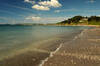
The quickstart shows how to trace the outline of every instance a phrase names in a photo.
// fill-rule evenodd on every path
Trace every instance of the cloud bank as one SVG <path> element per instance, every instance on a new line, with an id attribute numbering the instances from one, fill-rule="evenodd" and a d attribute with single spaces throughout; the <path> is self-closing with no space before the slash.
<path id="1" fill-rule="evenodd" d="M 45 1 L 41 1 L 41 0 L 40 1 L 36 3 L 35 1 L 25 0 L 23 1 L 25 2 L 34 4 L 32 6 L 33 9 L 40 10 L 48 11 L 49 10 L 53 7 L 54 8 L 61 7 L 63 5 L 57 0 L 52 0 L 48 1 L 50 0 Z"/>

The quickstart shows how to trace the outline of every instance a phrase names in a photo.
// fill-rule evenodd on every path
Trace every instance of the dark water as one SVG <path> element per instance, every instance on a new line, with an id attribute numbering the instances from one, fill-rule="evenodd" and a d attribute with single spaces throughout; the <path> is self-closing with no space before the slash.
<path id="1" fill-rule="evenodd" d="M 68 35 L 73 32 L 74 33 L 76 31 L 78 31 L 89 28 L 87 27 L 77 27 L 73 26 L 75 27 L 70 26 L 66 27 L 62 26 L 64 27 L 56 26 L 0 26 L 0 60 L 1 60 L 10 56 L 16 55 L 18 51 L 19 53 L 23 52 L 22 50 L 26 51 L 29 50 L 30 46 L 35 45 L 33 44 L 38 44 L 38 42 L 41 42 L 45 40 L 52 39 L 53 39 L 60 35 Z M 27 50 L 24 50 L 25 49 L 27 48 Z M 34 46 L 33 47 L 34 49 Z"/>

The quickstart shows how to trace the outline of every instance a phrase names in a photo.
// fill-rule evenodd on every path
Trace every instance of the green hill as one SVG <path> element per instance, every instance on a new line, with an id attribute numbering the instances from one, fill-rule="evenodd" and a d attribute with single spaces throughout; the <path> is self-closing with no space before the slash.
<path id="1" fill-rule="evenodd" d="M 56 24 L 60 25 L 100 25 L 100 17 L 98 16 L 85 17 L 81 16 L 75 16 L 67 20 L 65 20 Z"/>

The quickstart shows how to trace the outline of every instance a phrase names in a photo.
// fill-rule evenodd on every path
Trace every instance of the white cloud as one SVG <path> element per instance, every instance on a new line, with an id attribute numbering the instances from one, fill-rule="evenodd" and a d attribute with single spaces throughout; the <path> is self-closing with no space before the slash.
<path id="1" fill-rule="evenodd" d="M 94 0 L 91 0 L 87 1 L 87 3 L 93 3 L 97 1 Z"/>
<path id="2" fill-rule="evenodd" d="M 57 13 L 61 12 L 61 10 L 56 10 L 53 12 Z"/>
<path id="3" fill-rule="evenodd" d="M 38 3 L 41 5 L 42 5 L 50 7 L 58 7 L 62 6 L 59 2 L 58 0 L 53 0 L 49 1 L 42 1 Z"/>
<path id="4" fill-rule="evenodd" d="M 31 16 L 29 16 L 24 19 L 29 20 L 37 21 L 41 20 L 41 17 Z"/>
<path id="5" fill-rule="evenodd" d="M 50 10 L 50 8 L 46 6 L 36 5 L 38 4 L 32 6 L 32 8 L 39 10 L 47 10 L 45 11 Z"/>
<path id="6" fill-rule="evenodd" d="M 67 12 L 76 11 L 80 11 L 77 9 L 65 9 L 63 10 L 57 10 L 53 11 L 56 13 L 63 12 Z"/>
<path id="7" fill-rule="evenodd" d="M 62 6 L 61 3 L 60 4 L 58 0 L 53 0 L 41 1 L 41 0 L 38 2 L 37 2 L 30 0 L 24 0 L 24 2 L 30 3 L 34 5 L 31 7 L 37 10 L 46 10 L 44 11 L 50 10 L 51 6 L 52 7 L 56 8 Z"/>
<path id="8" fill-rule="evenodd" d="M 24 0 L 24 2 L 29 2 L 31 0 Z"/>
<path id="9" fill-rule="evenodd" d="M 35 1 L 29 0 L 24 0 L 24 2 L 31 3 L 31 4 L 35 4 Z"/>

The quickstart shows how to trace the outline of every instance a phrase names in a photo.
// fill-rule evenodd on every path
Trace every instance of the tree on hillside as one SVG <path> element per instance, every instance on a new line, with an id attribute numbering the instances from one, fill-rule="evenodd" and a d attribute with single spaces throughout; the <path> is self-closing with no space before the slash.
<path id="1" fill-rule="evenodd" d="M 77 23 L 84 17 L 80 16 L 76 16 L 72 18 L 71 17 L 71 21 L 74 23 Z"/>
<path id="2" fill-rule="evenodd" d="M 67 20 L 65 20 L 59 23 L 63 24 L 66 24 L 77 23 L 83 18 L 85 17 L 80 16 L 76 16 Z"/>
<path id="3" fill-rule="evenodd" d="M 88 18 L 88 24 L 95 25 L 100 25 L 100 17 L 96 16 L 92 16 Z"/>
<path id="4" fill-rule="evenodd" d="M 100 17 L 96 16 L 90 16 L 92 17 L 88 18 L 88 21 L 96 21 L 96 22 L 100 21 Z"/>

